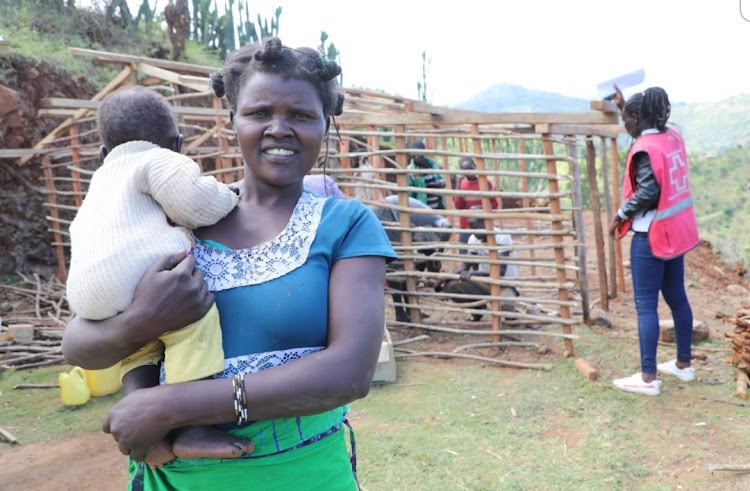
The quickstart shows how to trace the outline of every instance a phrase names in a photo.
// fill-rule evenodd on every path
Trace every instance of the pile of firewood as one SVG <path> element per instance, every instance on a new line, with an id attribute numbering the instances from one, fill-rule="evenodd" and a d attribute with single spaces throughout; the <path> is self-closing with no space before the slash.
<path id="1" fill-rule="evenodd" d="M 734 333 L 727 333 L 726 336 L 732 344 L 732 354 L 729 359 L 728 362 L 737 368 L 737 395 L 743 399 L 748 399 L 748 386 L 750 382 L 750 309 L 743 309 L 734 317 L 723 317 L 724 322 L 732 322 L 735 326 Z"/>
<path id="2" fill-rule="evenodd" d="M 23 369 L 63 363 L 64 359 L 61 349 L 62 331 L 72 315 L 68 308 L 65 293 L 65 285 L 55 277 L 43 280 L 37 274 L 31 276 L 19 275 L 21 281 L 11 285 L 0 284 L 0 290 L 4 290 L 4 298 L 9 299 L 3 302 L 5 311 L 0 318 L 0 369 Z"/>

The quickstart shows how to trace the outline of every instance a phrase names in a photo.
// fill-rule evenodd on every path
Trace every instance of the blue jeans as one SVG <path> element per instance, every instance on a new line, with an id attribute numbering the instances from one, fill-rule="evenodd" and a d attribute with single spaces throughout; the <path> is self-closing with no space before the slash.
<path id="1" fill-rule="evenodd" d="M 693 322 L 693 314 L 684 288 L 684 255 L 667 261 L 654 257 L 651 253 L 647 236 L 637 232 L 632 238 L 630 259 L 635 303 L 637 313 L 641 360 L 641 369 L 643 373 L 656 373 L 656 355 L 659 335 L 658 310 L 659 292 L 661 292 L 671 311 L 674 325 L 678 361 L 690 363 L 691 359 L 691 349 Z"/>

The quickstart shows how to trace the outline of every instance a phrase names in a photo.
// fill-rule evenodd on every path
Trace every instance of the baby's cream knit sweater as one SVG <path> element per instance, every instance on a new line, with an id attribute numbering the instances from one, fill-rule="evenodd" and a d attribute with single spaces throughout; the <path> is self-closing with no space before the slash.
<path id="1" fill-rule="evenodd" d="M 198 163 L 183 155 L 144 141 L 131 141 L 118 146 L 109 153 L 102 165 L 94 174 L 84 201 L 70 227 L 71 245 L 71 260 L 67 283 L 67 297 L 72 310 L 83 318 L 95 320 L 107 318 L 121 312 L 131 303 L 136 287 L 147 270 L 163 255 L 191 248 L 190 229 L 214 224 L 229 213 L 237 204 L 239 198 L 232 190 L 212 177 L 201 176 Z M 177 225 L 169 226 L 167 216 Z"/>

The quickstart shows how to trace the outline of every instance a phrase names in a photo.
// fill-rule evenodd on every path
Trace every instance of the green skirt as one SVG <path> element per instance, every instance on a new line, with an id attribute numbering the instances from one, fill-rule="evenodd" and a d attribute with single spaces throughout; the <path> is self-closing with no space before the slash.
<path id="1" fill-rule="evenodd" d="M 279 491 L 284 490 L 310 490 L 351 491 L 359 489 L 349 459 L 344 426 L 320 440 L 290 451 L 258 458 L 218 459 L 177 459 L 158 469 L 151 469 L 144 463 L 129 461 L 130 480 L 128 489 L 132 491 L 173 490 L 181 491 L 218 489 L 222 491 L 241 490 Z"/>

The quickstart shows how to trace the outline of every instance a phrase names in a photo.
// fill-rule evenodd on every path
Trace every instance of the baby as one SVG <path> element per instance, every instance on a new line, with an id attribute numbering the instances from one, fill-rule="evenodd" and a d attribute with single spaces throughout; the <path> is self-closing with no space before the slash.
<path id="1" fill-rule="evenodd" d="M 201 176 L 200 165 L 180 153 L 183 137 L 179 133 L 173 112 L 164 97 L 144 87 L 126 87 L 118 90 L 106 97 L 99 108 L 97 122 L 103 144 L 100 152 L 101 166 L 93 175 L 87 195 L 70 227 L 71 247 L 71 264 L 66 286 L 69 305 L 78 316 L 93 320 L 107 319 L 123 311 L 132 301 L 135 290 L 145 272 L 163 255 L 192 248 L 192 229 L 214 224 L 233 210 L 239 201 L 236 193 L 212 177 Z M 188 326 L 165 334 L 122 361 L 123 384 L 126 391 L 142 386 L 143 373 L 162 362 L 166 383 L 172 384 L 204 378 L 224 370 L 224 357 L 218 310 L 214 304 L 203 318 Z M 185 457 L 235 457 L 248 450 L 248 443 L 209 427 L 194 427 L 181 430 L 174 443 L 164 441 L 150 449 L 145 460 L 156 468 L 176 456 Z M 207 442 L 203 449 L 197 442 Z"/>

